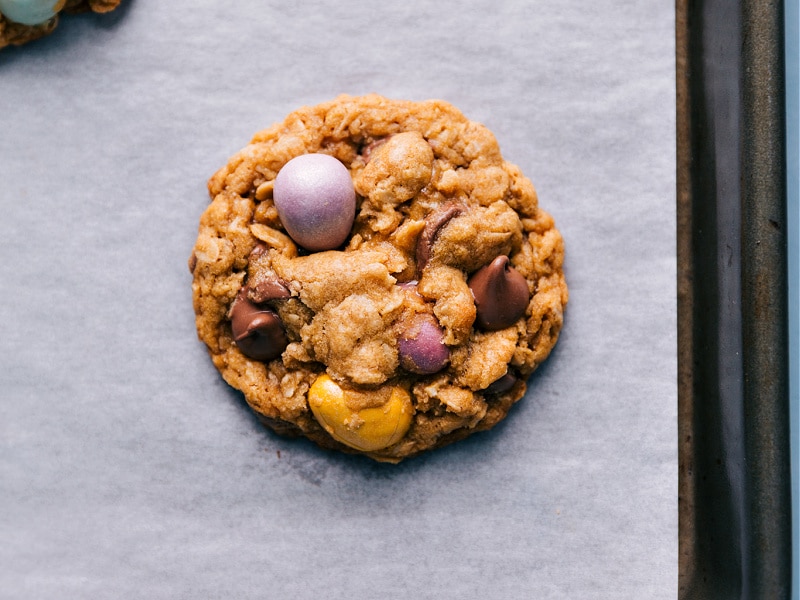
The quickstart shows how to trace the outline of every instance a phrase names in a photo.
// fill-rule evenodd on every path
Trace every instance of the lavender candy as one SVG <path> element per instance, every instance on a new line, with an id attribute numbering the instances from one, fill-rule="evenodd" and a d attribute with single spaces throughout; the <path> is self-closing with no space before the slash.
<path id="1" fill-rule="evenodd" d="M 407 326 L 398 340 L 398 351 L 402 367 L 408 371 L 419 374 L 431 374 L 440 371 L 448 364 L 450 357 L 450 350 L 443 342 L 443 332 L 435 318 L 431 315 L 425 314 L 418 314 Z"/>
<path id="2" fill-rule="evenodd" d="M 309 251 L 318 251 L 335 249 L 344 243 L 352 227 L 355 218 L 356 198 L 352 179 L 348 170 L 340 161 L 331 156 L 319 153 L 302 155 L 290 160 L 279 172 L 275 180 L 273 192 L 274 203 L 283 226 L 294 241 Z"/>

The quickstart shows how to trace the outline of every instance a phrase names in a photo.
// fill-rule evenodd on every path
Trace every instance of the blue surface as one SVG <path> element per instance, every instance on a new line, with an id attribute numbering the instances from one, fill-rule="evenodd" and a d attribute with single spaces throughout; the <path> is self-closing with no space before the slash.
<path id="1" fill-rule="evenodd" d="M 800 535 L 800 490 L 798 486 L 800 475 L 800 333 L 798 309 L 800 302 L 798 287 L 800 283 L 800 249 L 798 238 L 800 231 L 800 207 L 798 181 L 800 165 L 798 130 L 798 108 L 800 104 L 800 89 L 797 84 L 800 73 L 800 50 L 798 46 L 798 31 L 800 27 L 800 13 L 797 0 L 792 0 L 785 3 L 786 44 L 787 136 L 787 161 L 788 185 L 787 189 L 789 240 L 790 350 L 790 413 L 792 430 L 791 439 L 793 514 L 793 571 L 792 598 L 800 600 Z"/>

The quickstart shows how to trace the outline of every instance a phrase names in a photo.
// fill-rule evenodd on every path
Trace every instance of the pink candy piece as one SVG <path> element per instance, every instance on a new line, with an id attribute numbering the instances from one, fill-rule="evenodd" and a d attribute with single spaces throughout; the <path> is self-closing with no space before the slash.
<path id="1" fill-rule="evenodd" d="M 323 154 L 305 154 L 290 160 L 280 171 L 275 180 L 273 194 L 274 202 L 283 226 L 295 242 L 309 251 L 318 251 L 335 249 L 343 244 L 350 233 L 355 218 L 356 198 L 353 183 L 348 169 L 336 158 Z"/>
<path id="2" fill-rule="evenodd" d="M 398 348 L 401 365 L 410 372 L 421 374 L 431 374 L 440 371 L 449 363 L 450 353 L 448 348 L 443 342 L 443 332 L 432 315 L 423 314 L 416 317 L 408 326 L 405 332 L 398 340 Z"/>

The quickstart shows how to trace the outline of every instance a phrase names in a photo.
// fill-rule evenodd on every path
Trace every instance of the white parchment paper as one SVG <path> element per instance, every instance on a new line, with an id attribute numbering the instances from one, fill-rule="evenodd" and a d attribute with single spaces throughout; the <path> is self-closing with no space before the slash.
<path id="1" fill-rule="evenodd" d="M 126 0 L 114 14 L 66 17 L 51 37 L 0 55 L 0 598 L 424 598 L 674 599 L 677 588 L 677 507 L 674 14 L 672 2 L 630 0 L 329 2 Z M 187 261 L 207 198 L 205 180 L 257 132 L 304 104 L 369 92 L 415 100 L 442 97 L 495 132 L 504 155 L 529 175 L 565 237 L 570 301 L 561 340 L 547 363 L 531 379 L 528 394 L 497 429 L 394 467 L 322 451 L 307 442 L 281 439 L 259 427 L 238 394 L 223 383 L 195 336 Z"/>

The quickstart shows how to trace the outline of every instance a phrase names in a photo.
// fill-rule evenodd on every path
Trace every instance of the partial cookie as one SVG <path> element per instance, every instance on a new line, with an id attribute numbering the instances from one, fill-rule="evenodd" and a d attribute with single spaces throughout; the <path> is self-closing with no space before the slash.
<path id="1" fill-rule="evenodd" d="M 535 188 L 517 167 L 503 160 L 495 138 L 485 127 L 466 118 L 450 104 L 437 100 L 415 103 L 372 96 L 342 97 L 315 107 L 303 107 L 256 137 L 209 180 L 211 203 L 201 217 L 198 237 L 189 262 L 198 334 L 225 380 L 240 391 L 262 422 L 282 435 L 305 436 L 323 447 L 364 454 L 379 461 L 394 462 L 495 426 L 525 393 L 527 378 L 547 357 L 558 339 L 568 295 L 562 268 L 564 242 L 551 217 L 539 208 Z"/>
<path id="2" fill-rule="evenodd" d="M 0 48 L 10 45 L 20 45 L 47 35 L 54 30 L 58 22 L 58 15 L 62 12 L 71 13 L 89 11 L 100 13 L 109 12 L 118 6 L 122 0 L 0 0 Z"/>

